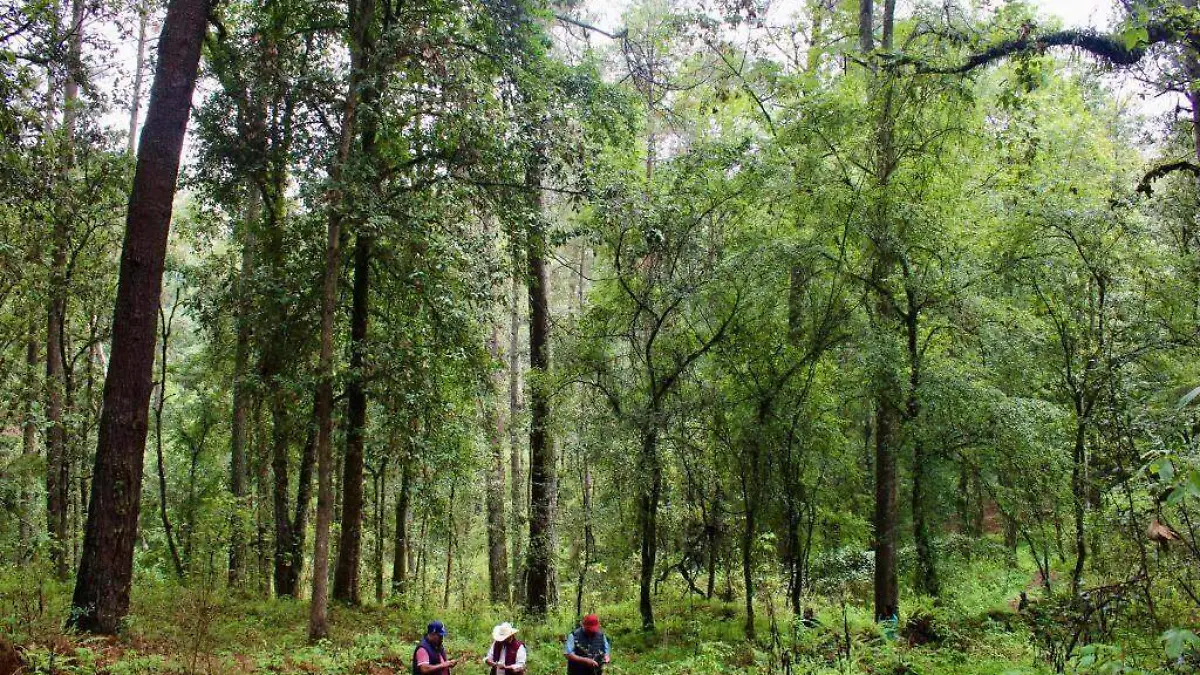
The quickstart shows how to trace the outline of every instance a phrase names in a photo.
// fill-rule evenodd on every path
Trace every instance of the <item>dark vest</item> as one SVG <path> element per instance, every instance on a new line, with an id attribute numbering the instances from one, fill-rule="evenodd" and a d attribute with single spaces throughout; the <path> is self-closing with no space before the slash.
<path id="1" fill-rule="evenodd" d="M 515 664 L 519 650 L 523 645 L 518 641 L 514 641 L 513 643 L 501 642 L 494 643 L 491 658 L 493 662 L 501 663 L 507 666 L 511 666 Z M 494 666 L 490 671 L 492 675 L 498 675 L 497 669 Z"/>
<path id="2" fill-rule="evenodd" d="M 602 631 L 598 631 L 594 634 L 589 636 L 587 632 L 581 627 L 574 631 L 574 654 L 597 661 L 602 668 L 594 670 L 587 666 L 568 660 L 568 675 L 596 675 L 603 668 L 603 659 L 605 652 L 605 636 Z"/>
<path id="3" fill-rule="evenodd" d="M 423 638 L 421 642 L 414 651 L 411 662 L 411 669 L 412 675 L 421 675 L 417 662 L 417 650 L 424 648 L 430 657 L 429 665 L 437 665 L 446 660 L 446 654 L 443 648 L 435 648 L 429 643 L 427 638 Z"/>

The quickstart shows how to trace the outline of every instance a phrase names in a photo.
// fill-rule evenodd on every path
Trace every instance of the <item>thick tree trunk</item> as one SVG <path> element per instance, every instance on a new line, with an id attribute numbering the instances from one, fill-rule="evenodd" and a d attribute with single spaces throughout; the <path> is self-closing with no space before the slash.
<path id="1" fill-rule="evenodd" d="M 491 468 L 489 472 L 487 490 L 487 509 L 490 595 L 493 603 L 508 603 L 510 599 L 510 589 L 508 573 L 507 530 L 504 499 L 505 477 L 504 455 L 505 424 L 501 409 L 500 393 L 502 389 L 502 373 L 498 368 L 491 377 L 492 394 L 484 404 L 487 410 L 491 459 Z M 499 326 L 494 324 L 488 346 L 494 363 L 498 363 L 501 357 L 499 343 Z"/>
<path id="2" fill-rule="evenodd" d="M 342 522 L 337 565 L 334 578 L 333 597 L 339 601 L 354 605 L 360 602 L 359 587 L 363 510 L 364 437 L 367 401 L 364 383 L 364 365 L 369 315 L 370 269 L 373 239 L 370 235 L 360 232 L 356 237 L 354 256 L 354 276 L 352 296 L 350 377 L 347 387 L 347 404 L 346 437 L 343 476 Z"/>
<path id="3" fill-rule="evenodd" d="M 247 427 L 251 396 L 248 381 L 252 330 L 249 312 L 250 307 L 249 286 L 255 270 L 255 232 L 261 213 L 261 196 L 256 185 L 249 185 L 243 227 L 241 268 L 237 280 L 237 305 L 235 311 L 236 335 L 231 428 L 230 491 L 234 504 L 230 520 L 230 537 L 228 579 L 229 586 L 236 587 L 241 583 L 245 553 L 243 526 L 246 494 L 245 483 L 247 469 L 246 450 L 248 431 Z"/>
<path id="4" fill-rule="evenodd" d="M 653 428 L 643 432 L 640 462 L 642 480 L 646 481 L 639 499 L 639 522 L 641 554 L 641 562 L 639 588 L 639 606 L 643 631 L 655 631 L 653 611 L 652 588 L 657 558 L 657 518 L 662 486 L 662 472 L 658 455 L 658 430 Z"/>
<path id="5" fill-rule="evenodd" d="M 70 625 L 82 631 L 111 634 L 117 631 L 128 608 L 142 481 L 158 311 L 176 181 L 207 20 L 209 0 L 171 0 L 159 41 L 156 71 L 129 204 L 114 314 L 111 351 L 83 550 L 72 602 Z"/>
<path id="6" fill-rule="evenodd" d="M 553 442 L 549 430 L 549 392 L 546 387 L 546 377 L 550 371 L 549 335 L 550 328 L 549 281 L 546 265 L 549 244 L 542 219 L 543 203 L 541 188 L 544 159 L 536 152 L 526 175 L 526 186 L 530 193 L 530 207 L 535 223 L 529 234 L 528 257 L 528 293 L 530 312 L 530 471 L 531 489 L 530 498 L 529 545 L 525 602 L 528 610 L 535 616 L 544 616 L 548 610 L 555 584 L 554 507 L 557 488 L 557 468 Z"/>

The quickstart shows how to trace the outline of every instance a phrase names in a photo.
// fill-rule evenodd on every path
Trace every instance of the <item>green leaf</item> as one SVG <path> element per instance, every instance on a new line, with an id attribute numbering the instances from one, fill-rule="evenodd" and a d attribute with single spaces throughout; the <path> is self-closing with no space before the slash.
<path id="1" fill-rule="evenodd" d="M 1170 482 L 1173 480 L 1175 473 L 1173 463 L 1168 459 L 1164 459 L 1158 463 L 1157 472 L 1160 479 L 1164 482 Z"/>
<path id="2" fill-rule="evenodd" d="M 1133 26 L 1122 31 L 1121 35 L 1124 45 L 1127 50 L 1132 50 L 1137 47 L 1149 43 L 1149 37 L 1148 29 L 1144 26 Z"/>
<path id="3" fill-rule="evenodd" d="M 1187 652 L 1191 650 L 1200 648 L 1200 638 L 1194 632 L 1184 629 L 1179 628 L 1168 630 L 1163 636 L 1165 647 L 1165 652 L 1169 659 L 1177 659 Z"/>
<path id="4" fill-rule="evenodd" d="M 1200 394 L 1200 387 L 1196 387 L 1181 398 L 1176 407 L 1179 409 L 1186 407 L 1194 401 Z"/>

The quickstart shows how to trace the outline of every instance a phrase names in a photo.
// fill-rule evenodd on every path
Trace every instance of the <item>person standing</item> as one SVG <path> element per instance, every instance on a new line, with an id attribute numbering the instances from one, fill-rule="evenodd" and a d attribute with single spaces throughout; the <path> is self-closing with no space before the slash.
<path id="1" fill-rule="evenodd" d="M 589 614 L 582 619 L 581 626 L 567 636 L 565 651 L 568 666 L 567 675 L 599 675 L 611 659 L 611 645 L 605 634 L 601 631 L 599 618 L 594 614 Z"/>
<path id="2" fill-rule="evenodd" d="M 505 622 L 495 627 L 492 634 L 493 642 L 485 659 L 485 664 L 491 667 L 489 675 L 501 675 L 505 673 L 521 674 L 525 672 L 527 653 L 525 647 L 516 637 L 518 630 L 509 623 Z"/>
<path id="3" fill-rule="evenodd" d="M 452 668 L 458 665 L 459 660 L 449 658 L 444 647 L 443 640 L 447 632 L 442 621 L 434 621 L 428 625 L 426 634 L 415 650 L 412 661 L 412 675 L 424 675 L 450 673 Z"/>

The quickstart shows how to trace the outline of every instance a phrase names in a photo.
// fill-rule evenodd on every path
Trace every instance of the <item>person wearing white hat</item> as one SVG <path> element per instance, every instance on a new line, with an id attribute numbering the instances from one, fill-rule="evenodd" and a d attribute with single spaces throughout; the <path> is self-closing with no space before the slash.
<path id="1" fill-rule="evenodd" d="M 525 672 L 527 654 L 525 647 L 515 636 L 518 630 L 509 623 L 505 622 L 495 627 L 492 634 L 493 643 L 484 661 L 486 665 L 490 666 L 490 675 L 515 674 L 520 674 Z"/>

